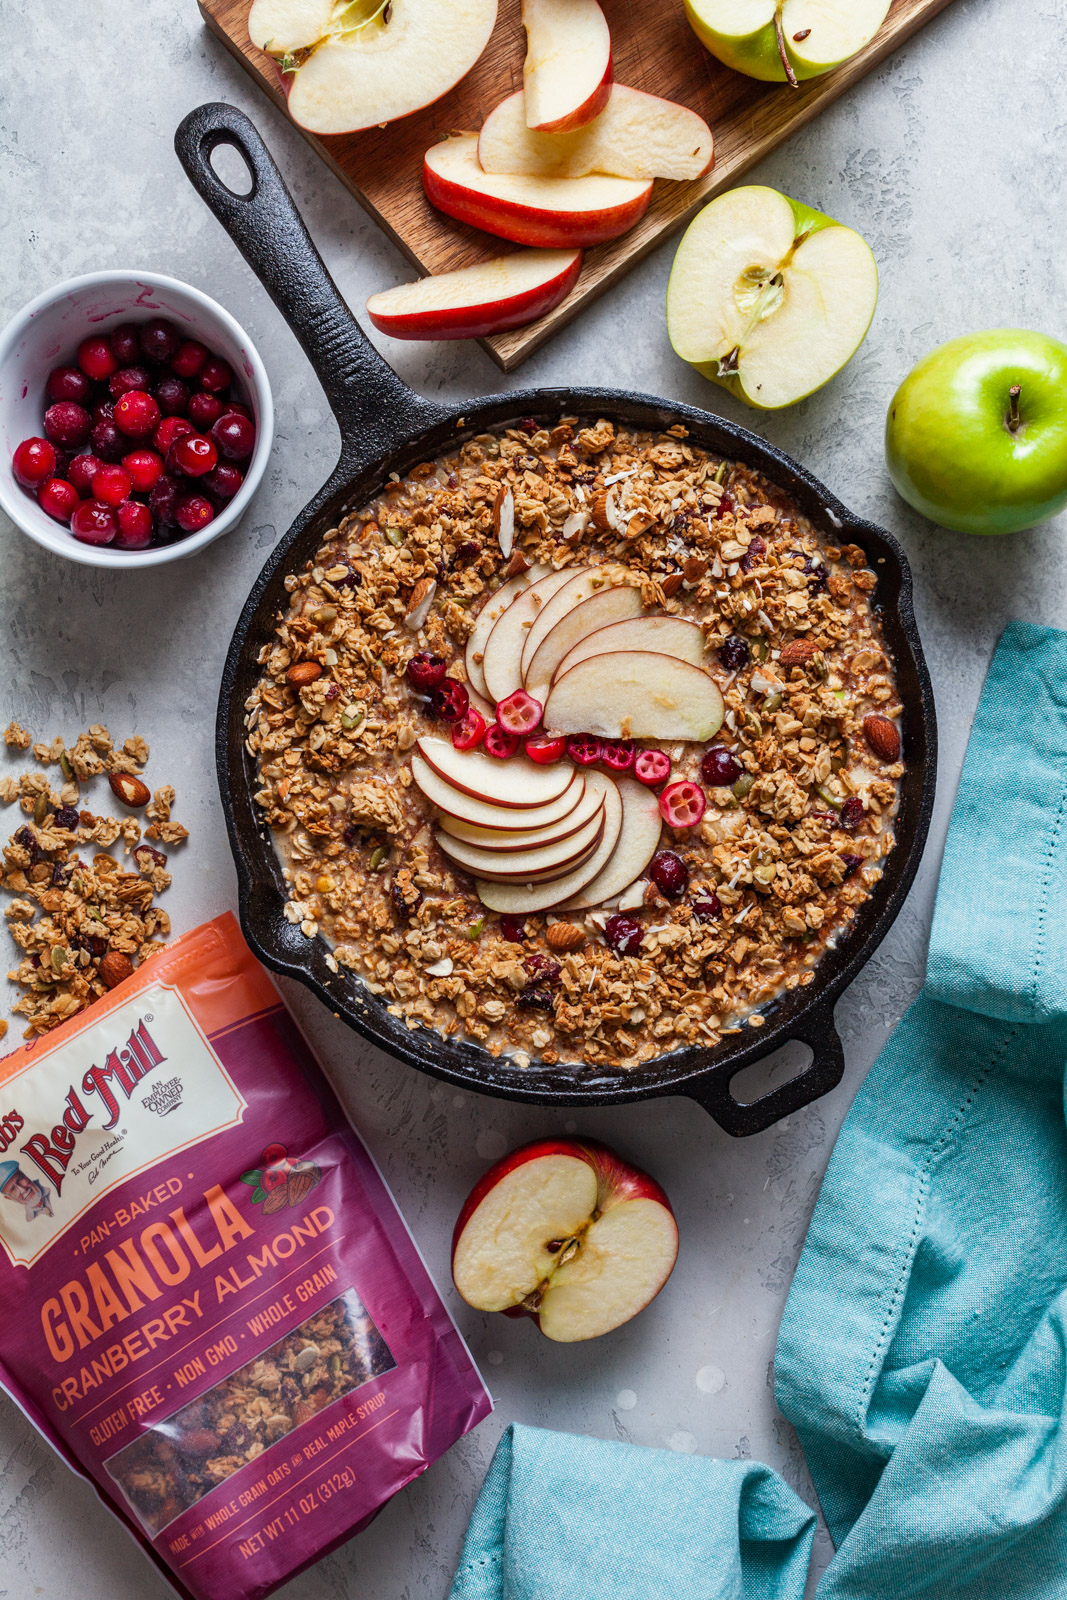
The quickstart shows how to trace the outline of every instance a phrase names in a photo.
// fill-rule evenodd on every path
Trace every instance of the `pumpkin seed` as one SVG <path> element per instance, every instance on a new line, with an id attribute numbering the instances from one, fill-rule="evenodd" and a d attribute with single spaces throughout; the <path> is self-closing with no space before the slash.
<path id="1" fill-rule="evenodd" d="M 388 854 L 388 849 L 384 846 L 378 846 L 372 853 L 369 864 L 369 869 L 374 872 L 381 866 L 386 859 Z"/>
<path id="2" fill-rule="evenodd" d="M 479 918 L 468 926 L 465 932 L 466 936 L 472 943 L 479 937 L 483 930 L 485 925 L 485 916 Z"/>
<path id="3" fill-rule="evenodd" d="M 777 868 L 775 862 L 766 862 L 756 866 L 753 874 L 755 881 L 764 885 L 768 885 L 775 879 Z"/>
<path id="4" fill-rule="evenodd" d="M 69 958 L 68 952 L 64 947 L 59 946 L 52 948 L 51 955 L 51 964 L 55 972 L 59 973 Z"/>
<path id="5" fill-rule="evenodd" d="M 783 701 L 783 697 L 782 693 L 778 691 L 774 691 L 763 699 L 761 710 L 767 714 L 772 714 L 776 712 L 781 708 Z"/>
<path id="6" fill-rule="evenodd" d="M 765 662 L 769 656 L 769 646 L 768 641 L 764 638 L 760 637 L 751 641 L 750 646 L 751 652 L 755 659 L 761 662 Z"/>
<path id="7" fill-rule="evenodd" d="M 756 739 L 761 739 L 763 732 L 763 726 L 760 718 L 755 712 L 749 711 L 745 715 L 745 728 L 749 730 Z"/>
<path id="8" fill-rule="evenodd" d="M 733 795 L 739 800 L 744 799 L 751 790 L 754 785 L 755 779 L 753 775 L 749 773 L 744 773 L 735 783 L 732 788 Z"/>
<path id="9" fill-rule="evenodd" d="M 352 704 L 344 708 L 341 719 L 342 728 L 347 731 L 353 731 L 361 725 L 365 717 L 365 708 L 358 704 Z"/>
<path id="10" fill-rule="evenodd" d="M 33 818 L 34 822 L 37 826 L 41 826 L 49 812 L 50 808 L 47 795 L 42 793 L 37 799 L 34 807 Z"/>
<path id="11" fill-rule="evenodd" d="M 61 750 L 59 758 L 59 763 L 64 776 L 68 781 L 75 782 L 77 781 L 75 773 L 66 750 Z"/>
<path id="12" fill-rule="evenodd" d="M 385 528 L 385 535 L 388 541 L 395 547 L 399 547 L 403 541 L 403 537 L 400 529 L 392 525 Z"/>

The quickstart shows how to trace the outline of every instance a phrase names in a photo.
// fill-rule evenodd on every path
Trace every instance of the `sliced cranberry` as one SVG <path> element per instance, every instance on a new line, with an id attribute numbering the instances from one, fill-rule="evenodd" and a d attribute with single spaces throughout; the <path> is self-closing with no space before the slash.
<path id="1" fill-rule="evenodd" d="M 52 442 L 39 436 L 34 436 L 19 443 L 13 455 L 12 468 L 15 479 L 23 488 L 34 490 L 56 474 L 57 452 Z"/>
<path id="2" fill-rule="evenodd" d="M 115 402 L 115 425 L 123 434 L 136 439 L 145 439 L 153 434 L 159 425 L 161 417 L 160 407 L 150 394 L 143 390 L 130 390 L 121 395 Z"/>
<path id="3" fill-rule="evenodd" d="M 103 336 L 95 335 L 84 339 L 77 349 L 77 364 L 87 377 L 98 382 L 107 381 L 120 365 L 113 352 L 109 340 Z"/>
<path id="4" fill-rule="evenodd" d="M 209 357 L 209 352 L 204 345 L 194 340 L 185 340 L 179 346 L 170 361 L 171 370 L 182 379 L 196 378 Z"/>
<path id="5" fill-rule="evenodd" d="M 661 815 L 669 826 L 676 828 L 691 828 L 699 823 L 706 809 L 706 798 L 700 785 L 688 780 L 683 780 L 669 786 L 660 796 L 659 804 Z"/>
<path id="6" fill-rule="evenodd" d="M 169 468 L 178 470 L 187 477 L 199 477 L 212 470 L 218 461 L 216 448 L 208 437 L 194 433 L 176 439 L 168 453 L 167 463 Z"/>
<path id="7" fill-rule="evenodd" d="M 75 456 L 68 467 L 67 477 L 82 496 L 91 496 L 93 477 L 103 464 L 101 460 L 90 452 Z"/>
<path id="8" fill-rule="evenodd" d="M 758 562 L 766 552 L 766 543 L 759 535 L 754 535 L 751 540 L 744 555 L 740 561 L 741 569 L 746 572 L 750 571 Z"/>
<path id="9" fill-rule="evenodd" d="M 685 864 L 677 854 L 671 851 L 665 850 L 655 853 L 649 867 L 649 875 L 652 881 L 664 896 L 673 900 L 680 899 L 688 887 L 689 881 L 689 873 Z"/>
<path id="10" fill-rule="evenodd" d="M 113 543 L 118 530 L 117 516 L 113 508 L 94 499 L 82 500 L 74 509 L 71 519 L 71 531 L 79 541 L 92 545 L 107 545 Z"/>
<path id="11" fill-rule="evenodd" d="M 469 694 L 465 685 L 456 679 L 445 677 L 432 691 L 430 697 L 430 714 L 449 724 L 457 722 L 467 714 L 469 707 Z"/>
<path id="12" fill-rule="evenodd" d="M 601 760 L 603 748 L 602 741 L 590 735 L 582 734 L 568 737 L 566 744 L 567 753 L 576 764 L 582 766 L 590 766 Z"/>
<path id="13" fill-rule="evenodd" d="M 213 470 L 202 478 L 203 486 L 216 498 L 227 501 L 234 497 L 244 482 L 244 474 L 230 462 L 219 462 Z M 347 579 L 338 580 L 334 587 L 349 586 L 352 575 Z M 359 584 L 362 580 L 359 574 L 354 574 Z"/>
<path id="14" fill-rule="evenodd" d="M 209 357 L 199 372 L 198 377 L 201 389 L 213 394 L 220 394 L 227 389 L 232 381 L 232 371 L 228 363 L 218 357 Z"/>
<path id="15" fill-rule="evenodd" d="M 164 474 L 158 481 L 150 493 L 148 504 L 156 522 L 162 526 L 173 526 L 175 522 L 175 510 L 179 491 L 177 481 L 171 476 Z"/>
<path id="16" fill-rule="evenodd" d="M 554 1000 L 551 992 L 547 987 L 535 986 L 528 986 L 521 991 L 517 997 L 516 1002 L 517 1008 L 521 1010 L 533 1010 L 554 1011 Z"/>
<path id="17" fill-rule="evenodd" d="M 155 485 L 163 473 L 163 460 L 156 451 L 146 448 L 139 448 L 130 452 L 122 458 L 122 467 L 130 474 L 133 490 L 138 493 L 148 493 Z"/>
<path id="18" fill-rule="evenodd" d="M 537 983 L 552 988 L 559 984 L 561 977 L 561 968 L 559 963 L 547 956 L 538 952 L 532 952 L 524 962 L 524 969 L 527 975 Z"/>
<path id="19" fill-rule="evenodd" d="M 717 653 L 719 662 L 726 671 L 736 672 L 742 669 L 748 662 L 750 658 L 750 650 L 748 642 L 742 636 L 732 635 L 720 647 Z"/>
<path id="20" fill-rule="evenodd" d="M 485 731 L 483 743 L 487 753 L 497 759 L 507 759 L 514 755 L 519 743 L 519 736 L 506 730 L 499 723 L 493 722 Z"/>
<path id="21" fill-rule="evenodd" d="M 138 364 L 121 368 L 112 375 L 108 382 L 108 387 L 112 400 L 116 401 L 125 393 L 136 390 L 147 391 L 151 383 L 151 376 L 147 368 Z"/>
<path id="22" fill-rule="evenodd" d="M 520 688 L 497 704 L 496 711 L 498 722 L 507 732 L 521 736 L 533 733 L 542 721 L 543 709 L 541 702 L 532 697 L 524 690 Z"/>
<path id="23" fill-rule="evenodd" d="M 91 384 L 85 374 L 76 366 L 58 366 L 49 373 L 46 383 L 46 395 L 52 402 L 71 401 L 85 406 L 91 397 Z"/>
<path id="24" fill-rule="evenodd" d="M 115 547 L 125 549 L 143 549 L 150 545 L 154 529 L 154 520 L 148 506 L 141 502 L 133 500 L 126 500 L 117 507 L 118 533 L 115 542 Z"/>
<path id="25" fill-rule="evenodd" d="M 641 783 L 651 788 L 657 788 L 667 780 L 671 771 L 671 762 L 666 753 L 658 749 L 638 751 L 635 758 L 634 775 Z"/>
<path id="26" fill-rule="evenodd" d="M 722 920 L 723 911 L 721 903 L 716 893 L 712 893 L 694 901 L 692 908 L 695 919 L 702 923 Z"/>
<path id="27" fill-rule="evenodd" d="M 701 762 L 700 771 L 703 781 L 710 787 L 724 787 L 731 786 L 743 775 L 744 769 L 741 763 L 731 751 L 721 746 L 712 746 L 705 754 Z"/>
<path id="28" fill-rule="evenodd" d="M 512 943 L 524 943 L 526 936 L 525 921 L 523 917 L 507 914 L 503 914 L 500 919 L 500 929 L 501 937 Z"/>
<path id="29" fill-rule="evenodd" d="M 47 439 L 55 445 L 68 448 L 77 448 L 88 439 L 92 425 L 90 414 L 85 408 L 75 402 L 64 401 L 53 404 L 44 413 L 44 432 Z"/>
<path id="30" fill-rule="evenodd" d="M 195 427 L 202 430 L 209 430 L 226 411 L 226 406 L 213 394 L 199 392 L 192 395 L 188 404 L 188 417 Z"/>
<path id="31" fill-rule="evenodd" d="M 443 659 L 427 652 L 419 652 L 410 659 L 405 670 L 406 682 L 419 693 L 429 693 L 441 683 L 446 674 L 446 664 Z"/>
<path id="32" fill-rule="evenodd" d="M 178 332 L 173 323 L 164 318 L 153 318 L 141 326 L 139 333 L 139 343 L 141 352 L 146 359 L 157 364 L 164 364 L 172 360 L 178 349 L 181 341 Z"/>
<path id="33" fill-rule="evenodd" d="M 89 436 L 92 453 L 102 461 L 113 462 L 120 461 L 123 454 L 127 451 L 129 442 L 127 437 L 121 434 L 113 421 L 100 421 L 95 424 Z"/>
<path id="34" fill-rule="evenodd" d="M 174 508 L 174 519 L 180 529 L 188 533 L 199 531 L 210 523 L 216 515 L 215 508 L 206 496 L 196 493 L 179 496 Z"/>
<path id="35" fill-rule="evenodd" d="M 608 918 L 604 930 L 605 941 L 617 954 L 628 955 L 635 954 L 642 944 L 643 930 L 641 923 L 628 916 L 617 913 Z"/>
<path id="36" fill-rule="evenodd" d="M 138 361 L 140 352 L 137 324 L 127 323 L 119 325 L 110 332 L 108 340 L 111 351 L 120 366 L 130 366 Z"/>
<path id="37" fill-rule="evenodd" d="M 69 522 L 73 512 L 79 503 L 79 495 L 77 490 L 70 482 L 58 477 L 53 477 L 42 484 L 37 491 L 37 500 L 42 509 L 50 516 L 64 523 Z"/>
<path id="38" fill-rule="evenodd" d="M 846 800 L 839 815 L 839 821 L 841 828 L 850 833 L 855 833 L 865 820 L 866 812 L 862 801 L 858 796 L 854 796 Z"/>
<path id="39" fill-rule="evenodd" d="M 129 497 L 133 487 L 132 475 L 121 465 L 102 463 L 92 479 L 92 494 L 95 499 L 116 508 Z"/>
<path id="40" fill-rule="evenodd" d="M 211 436 L 221 456 L 228 459 L 237 461 L 247 459 L 252 453 L 255 444 L 256 432 L 253 424 L 246 418 L 232 411 L 228 411 L 216 421 L 211 430 Z"/>
<path id="41" fill-rule="evenodd" d="M 551 765 L 561 760 L 566 750 L 567 741 L 565 736 L 557 736 L 538 734 L 526 739 L 524 747 L 525 754 L 538 765 Z"/>
<path id="42" fill-rule="evenodd" d="M 485 718 L 474 707 L 469 707 L 466 713 L 452 725 L 451 737 L 454 747 L 461 750 L 473 749 L 481 743 L 486 730 Z"/>
<path id="43" fill-rule="evenodd" d="M 189 389 L 177 376 L 164 375 L 152 387 L 152 393 L 163 416 L 180 415 L 185 412 L 189 398 Z"/>
<path id="44" fill-rule="evenodd" d="M 153 436 L 153 446 L 164 458 L 178 438 L 191 436 L 196 431 L 192 423 L 185 418 L 167 416 L 161 421 Z"/>
<path id="45" fill-rule="evenodd" d="M 610 770 L 621 774 L 629 772 L 633 768 L 636 757 L 636 747 L 633 740 L 603 741 L 602 748 L 601 761 Z"/>
<path id="46" fill-rule="evenodd" d="M 726 491 L 721 497 L 712 515 L 717 519 L 733 512 L 735 508 L 735 502 L 733 496 Z"/>
<path id="47" fill-rule="evenodd" d="M 841 859 L 845 869 L 844 874 L 844 878 L 846 881 L 853 876 L 859 867 L 863 865 L 864 858 L 853 854 L 844 854 Z"/>

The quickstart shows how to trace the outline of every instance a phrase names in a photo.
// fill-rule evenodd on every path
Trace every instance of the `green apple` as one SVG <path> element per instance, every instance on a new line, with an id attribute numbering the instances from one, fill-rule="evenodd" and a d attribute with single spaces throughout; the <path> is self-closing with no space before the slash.
<path id="1" fill-rule="evenodd" d="M 886 459 L 891 479 L 903 498 L 927 518 L 954 531 L 982 534 L 1013 533 L 1047 520 L 1067 505 L 1067 346 L 1050 337 L 1027 330 L 996 329 L 954 339 L 930 352 L 905 378 L 890 404 L 886 428 Z"/>
<path id="2" fill-rule="evenodd" d="M 765 186 L 749 186 L 731 190 L 710 202 L 691 223 L 678 247 L 667 291 L 667 332 L 678 356 L 756 409 L 777 409 L 800 400 L 825 384 L 845 365 L 863 341 L 875 310 L 878 291 L 877 267 L 871 249 L 858 234 L 830 218 Z"/>
<path id="3" fill-rule="evenodd" d="M 891 0 L 684 0 L 689 23 L 705 47 L 724 64 L 756 79 L 793 83 L 826 73 L 863 49 L 877 33 L 889 10 Z"/>

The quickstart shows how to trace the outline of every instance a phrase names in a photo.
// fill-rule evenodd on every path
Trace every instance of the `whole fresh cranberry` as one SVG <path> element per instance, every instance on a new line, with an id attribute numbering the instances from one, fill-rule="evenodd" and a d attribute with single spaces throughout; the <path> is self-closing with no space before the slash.
<path id="1" fill-rule="evenodd" d="M 653 856 L 649 869 L 649 875 L 656 887 L 666 898 L 674 900 L 680 899 L 688 887 L 689 881 L 689 873 L 685 864 L 677 854 L 668 850 L 661 850 Z"/>
<path id="2" fill-rule="evenodd" d="M 89 436 L 89 440 L 93 454 L 102 461 L 117 463 L 128 448 L 128 438 L 121 434 L 113 421 L 100 421 L 94 425 Z"/>
<path id="3" fill-rule="evenodd" d="M 561 977 L 561 968 L 559 963 L 547 956 L 538 952 L 532 952 L 524 962 L 524 968 L 528 976 L 537 983 L 551 988 L 559 984 Z"/>
<path id="4" fill-rule="evenodd" d="M 133 486 L 131 474 L 121 465 L 102 463 L 92 479 L 92 494 L 95 499 L 111 507 L 117 507 L 130 496 Z"/>
<path id="5" fill-rule="evenodd" d="M 846 801 L 842 807 L 839 818 L 840 825 L 846 832 L 855 833 L 862 824 L 866 815 L 863 801 L 857 796 L 853 796 Z"/>
<path id="6" fill-rule="evenodd" d="M 694 900 L 692 908 L 695 919 L 702 923 L 722 920 L 723 910 L 719 897 L 713 892 L 698 899 Z"/>
<path id="7" fill-rule="evenodd" d="M 137 324 L 124 323 L 111 330 L 108 340 L 112 353 L 120 366 L 130 366 L 137 362 L 140 354 Z"/>
<path id="8" fill-rule="evenodd" d="M 617 953 L 623 955 L 634 955 L 641 946 L 643 936 L 643 926 L 634 919 L 623 914 L 617 913 L 607 919 L 604 930 L 605 942 Z"/>
<path id="9" fill-rule="evenodd" d="M 78 492 L 70 482 L 58 477 L 53 477 L 42 484 L 37 491 L 37 501 L 43 510 L 58 521 L 68 522 L 79 501 Z"/>
<path id="10" fill-rule="evenodd" d="M 132 438 L 144 439 L 154 434 L 161 420 L 160 408 L 155 399 L 145 390 L 131 390 L 122 394 L 115 402 L 115 425 L 123 433 Z"/>
<path id="11" fill-rule="evenodd" d="M 148 391 L 151 383 L 151 375 L 146 367 L 139 365 L 131 365 L 118 369 L 108 381 L 108 389 L 112 399 L 117 401 L 123 394 L 136 390 Z"/>
<path id="12" fill-rule="evenodd" d="M 528 986 L 519 993 L 516 1000 L 517 1008 L 521 1010 L 536 1010 L 550 1011 L 554 1010 L 554 1000 L 549 988 L 538 986 Z"/>
<path id="13" fill-rule="evenodd" d="M 185 340 L 179 346 L 170 361 L 171 370 L 180 378 L 189 379 L 197 377 L 208 358 L 209 352 L 204 345 L 194 340 Z"/>
<path id="14" fill-rule="evenodd" d="M 71 401 L 85 406 L 91 397 L 91 384 L 85 374 L 76 366 L 63 365 L 52 369 L 46 382 L 46 395 L 52 402 Z"/>
<path id="15" fill-rule="evenodd" d="M 227 362 L 213 355 L 204 363 L 197 377 L 202 390 L 215 394 L 220 394 L 227 389 L 232 381 L 232 371 Z"/>
<path id="16" fill-rule="evenodd" d="M 742 669 L 748 662 L 750 658 L 750 651 L 748 642 L 742 636 L 732 635 L 720 647 L 717 653 L 719 662 L 726 671 L 736 672 Z"/>
<path id="17" fill-rule="evenodd" d="M 232 411 L 227 411 L 212 427 L 211 436 L 221 456 L 234 461 L 243 460 L 250 456 L 254 447 L 256 434 L 253 424 L 247 419 Z"/>
<path id="18" fill-rule="evenodd" d="M 67 471 L 67 478 L 83 497 L 91 497 L 93 477 L 103 464 L 101 460 L 92 453 L 84 453 L 73 457 Z"/>
<path id="19" fill-rule="evenodd" d="M 731 751 L 722 746 L 712 746 L 705 754 L 701 762 L 700 771 L 703 781 L 710 787 L 723 787 L 732 786 L 743 775 L 744 769 L 741 763 Z"/>
<path id="20" fill-rule="evenodd" d="M 174 469 L 189 477 L 199 477 L 210 471 L 216 465 L 218 457 L 216 449 L 211 440 L 202 435 L 194 433 L 176 439 L 168 453 L 167 463 L 169 468 Z"/>
<path id="21" fill-rule="evenodd" d="M 146 447 L 141 447 L 130 452 L 122 458 L 122 467 L 130 474 L 133 491 L 137 493 L 147 493 L 155 486 L 163 472 L 163 460 L 157 452 Z"/>
<path id="22" fill-rule="evenodd" d="M 154 520 L 148 506 L 136 500 L 126 500 L 117 507 L 118 533 L 115 540 L 115 547 L 131 550 L 148 548 L 151 541 L 154 530 Z"/>
<path id="23" fill-rule="evenodd" d="M 164 417 L 153 434 L 153 445 L 161 455 L 166 456 L 174 442 L 181 437 L 188 437 L 196 431 L 191 422 L 181 417 Z"/>
<path id="24" fill-rule="evenodd" d="M 244 480 L 244 474 L 230 462 L 219 462 L 213 470 L 202 478 L 203 485 L 216 499 L 228 501 L 236 495 Z M 348 579 L 342 579 L 334 586 L 338 587 L 351 586 Z M 360 574 L 354 575 L 361 582 Z"/>
<path id="25" fill-rule="evenodd" d="M 512 943 L 524 943 L 526 936 L 525 921 L 522 917 L 509 914 L 503 914 L 500 919 L 500 929 L 501 937 Z"/>
<path id="26" fill-rule="evenodd" d="M 189 398 L 189 389 L 178 377 L 171 375 L 164 375 L 152 386 L 152 392 L 162 416 L 175 416 L 184 414 Z"/>
<path id="27" fill-rule="evenodd" d="M 149 508 L 158 525 L 166 527 L 175 525 L 175 509 L 179 492 L 177 481 L 171 476 L 164 474 L 159 479 L 149 495 Z"/>
<path id="28" fill-rule="evenodd" d="M 230 398 L 224 402 L 224 410 L 223 415 L 234 414 L 241 416 L 249 420 L 252 420 L 252 414 L 249 408 L 243 403 Z"/>
<path id="29" fill-rule="evenodd" d="M 535 734 L 527 738 L 524 743 L 525 754 L 538 765 L 551 765 L 561 760 L 566 750 L 566 737 L 562 735 Z"/>
<path id="30" fill-rule="evenodd" d="M 82 500 L 74 509 L 71 519 L 71 531 L 79 541 L 92 545 L 107 545 L 112 543 L 117 535 L 118 523 L 115 509 L 94 499 Z"/>
<path id="31" fill-rule="evenodd" d="M 23 488 L 34 490 L 56 474 L 57 454 L 55 446 L 48 440 L 35 435 L 19 444 L 13 454 L 12 469 L 16 480 Z"/>
<path id="32" fill-rule="evenodd" d="M 169 362 L 176 353 L 181 342 L 178 332 L 173 323 L 164 318 L 153 318 L 141 326 L 139 333 L 139 344 L 142 355 L 149 361 L 161 364 Z"/>
<path id="33" fill-rule="evenodd" d="M 187 414 L 194 427 L 205 431 L 210 429 L 219 418 L 223 415 L 228 407 L 212 393 L 199 392 L 192 395 L 188 403 Z"/>
<path id="34" fill-rule="evenodd" d="M 44 412 L 44 434 L 52 444 L 76 449 L 88 439 L 92 425 L 90 413 L 77 402 L 65 401 L 55 403 Z"/>
<path id="35" fill-rule="evenodd" d="M 194 493 L 179 496 L 174 508 L 174 520 L 184 532 L 191 533 L 199 531 L 210 523 L 216 515 L 215 508 L 206 496 Z"/>
<path id="36" fill-rule="evenodd" d="M 441 683 L 445 676 L 446 664 L 443 659 L 427 652 L 419 652 L 410 659 L 405 670 L 406 682 L 419 693 L 428 694 Z"/>
<path id="37" fill-rule="evenodd" d="M 441 721 L 451 724 L 457 722 L 466 715 L 469 708 L 469 694 L 464 684 L 455 679 L 445 677 L 432 691 L 430 697 L 430 713 Z"/>
<path id="38" fill-rule="evenodd" d="M 98 382 L 106 382 L 119 366 L 108 339 L 104 336 L 94 335 L 83 340 L 77 349 L 77 363 L 81 370 L 88 378 Z"/>

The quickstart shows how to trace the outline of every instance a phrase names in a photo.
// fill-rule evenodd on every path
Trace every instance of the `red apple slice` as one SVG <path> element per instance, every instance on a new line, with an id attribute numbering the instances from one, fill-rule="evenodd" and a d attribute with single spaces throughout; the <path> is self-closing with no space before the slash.
<path id="1" fill-rule="evenodd" d="M 543 828 L 569 815 L 581 801 L 588 785 L 584 775 L 572 769 L 574 777 L 560 798 L 548 804 L 521 809 L 501 806 L 470 795 L 446 782 L 418 753 L 413 752 L 411 767 L 413 779 L 424 796 L 443 813 L 473 824 L 489 827 Z"/>
<path id="2" fill-rule="evenodd" d="M 559 620 L 546 632 L 531 660 L 526 679 L 527 691 L 545 706 L 550 696 L 550 687 L 557 673 L 560 662 L 587 636 L 616 621 L 635 618 L 641 613 L 642 603 L 639 591 L 630 585 L 618 584 L 589 595 L 561 615 Z M 546 721 L 544 726 L 552 731 L 558 731 Z M 560 593 L 568 596 L 572 591 L 566 590 Z"/>
<path id="3" fill-rule="evenodd" d="M 529 585 L 548 574 L 551 569 L 546 565 L 535 565 L 526 572 L 508 581 L 486 599 L 477 615 L 465 648 L 464 662 L 469 683 L 479 695 L 488 701 L 489 694 L 482 669 L 482 662 L 485 646 L 495 623 L 518 593 Z"/>
<path id="4" fill-rule="evenodd" d="M 607 863 L 615 847 L 621 830 L 622 816 L 622 802 L 616 784 L 604 775 L 592 772 L 587 775 L 588 783 L 604 789 L 604 830 L 597 848 L 577 869 L 548 883 L 496 883 L 480 877 L 476 885 L 479 898 L 488 909 L 512 915 L 525 915 L 563 903 L 596 877 Z"/>
<path id="5" fill-rule="evenodd" d="M 522 20 L 528 39 L 523 74 L 530 128 L 555 133 L 577 128 L 596 117 L 606 106 L 612 83 L 612 55 L 609 28 L 597 0 L 522 0 Z"/>
<path id="6" fill-rule="evenodd" d="M 714 162 L 711 128 L 696 113 L 677 103 L 621 85 L 614 85 L 605 110 L 582 128 L 563 135 L 532 131 L 528 123 L 528 105 L 521 90 L 500 103 L 488 116 L 479 134 L 478 159 L 485 172 L 547 178 L 576 178 L 595 173 L 631 179 L 661 178 L 688 181 L 704 175 Z"/>
<path id="7" fill-rule="evenodd" d="M 521 244 L 550 248 L 593 246 L 626 232 L 645 213 L 652 194 L 652 183 L 597 175 L 573 179 L 521 177 L 484 173 L 477 160 L 477 134 L 462 134 L 441 141 L 426 152 L 423 177 L 426 195 L 437 208 L 458 220 Z"/>
<path id="8" fill-rule="evenodd" d="M 574 835 L 516 850 L 502 851 L 458 839 L 442 831 L 438 836 L 439 847 L 452 860 L 472 874 L 502 879 L 521 879 L 525 881 L 554 874 L 560 876 L 584 860 L 589 850 L 599 842 L 604 822 L 602 805 Z"/>
<path id="9" fill-rule="evenodd" d="M 555 680 L 545 704 L 545 727 L 556 733 L 586 732 L 604 738 L 706 741 L 720 728 L 724 713 L 722 696 L 713 679 L 699 667 L 672 657 L 645 651 L 633 651 L 591 656 Z"/>
<path id="10" fill-rule="evenodd" d="M 623 806 L 622 826 L 614 852 L 600 873 L 566 904 L 568 910 L 596 906 L 613 899 L 637 879 L 647 866 L 658 848 L 662 827 L 657 795 L 646 786 L 631 779 L 616 780 Z"/>
<path id="11" fill-rule="evenodd" d="M 603 810 L 603 795 L 590 788 L 583 795 L 577 806 L 564 818 L 536 829 L 516 829 L 506 825 L 492 828 L 480 827 L 446 815 L 439 820 L 442 831 L 457 839 L 480 848 L 504 854 L 552 843 L 572 836 Z"/>
<path id="12" fill-rule="evenodd" d="M 560 589 L 573 578 L 572 568 L 549 572 L 517 593 L 495 622 L 483 649 L 482 673 L 491 699 L 495 702 L 505 699 L 522 686 L 521 659 L 526 638 L 542 609 Z"/>
<path id="13" fill-rule="evenodd" d="M 573 780 L 574 770 L 563 763 L 552 766 L 539 765 L 522 756 L 505 761 L 498 760 L 479 750 L 459 750 L 448 740 L 431 736 L 423 736 L 417 740 L 417 749 L 427 764 L 449 785 L 480 800 L 509 810 L 542 806 L 560 798 Z"/>
<path id="14" fill-rule="evenodd" d="M 447 93 L 471 69 L 487 45 L 496 19 L 497 0 L 451 0 L 443 7 L 438 0 L 393 0 L 376 8 L 372 0 L 352 0 L 351 4 L 325 4 L 318 0 L 255 0 L 247 19 L 251 42 L 277 59 L 296 56 L 283 75 L 290 115 L 299 126 L 317 134 L 340 134 L 377 126 L 413 113 Z"/>
<path id="15" fill-rule="evenodd" d="M 636 616 L 609 624 L 582 638 L 560 661 L 555 671 L 557 677 L 590 656 L 617 651 L 643 650 L 673 656 L 699 666 L 704 655 L 704 635 L 699 625 L 682 618 L 664 615 Z"/>
<path id="16" fill-rule="evenodd" d="M 605 1334 L 629 1320 L 653 1300 L 669 1278 L 677 1256 L 678 1232 L 668 1198 L 656 1180 L 595 1141 L 540 1140 L 503 1157 L 477 1184 L 462 1209 L 453 1237 L 452 1270 L 460 1296 L 479 1310 L 508 1312 L 520 1307 L 537 1320 L 542 1334 L 559 1342 L 572 1342 Z"/>
<path id="17" fill-rule="evenodd" d="M 411 340 L 446 340 L 482 337 L 527 324 L 556 307 L 573 288 L 581 269 L 582 251 L 520 251 L 511 255 L 378 292 L 367 299 L 367 312 L 374 326 L 393 338 Z"/>

